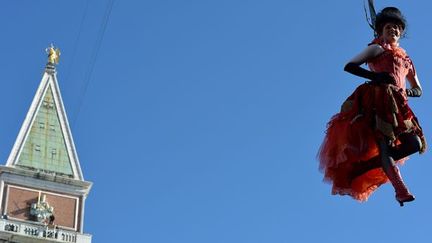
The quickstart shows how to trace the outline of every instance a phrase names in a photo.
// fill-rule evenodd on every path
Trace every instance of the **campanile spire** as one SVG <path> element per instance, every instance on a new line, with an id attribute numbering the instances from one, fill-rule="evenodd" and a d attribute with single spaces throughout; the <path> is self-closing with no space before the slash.
<path id="1" fill-rule="evenodd" d="M 9 242 L 68 242 L 91 243 L 91 235 L 83 234 L 84 210 L 84 204 L 93 183 L 84 180 L 83 175 L 57 81 L 56 66 L 59 62 L 60 50 L 52 45 L 46 49 L 48 59 L 42 79 L 33 100 L 5 166 L 0 166 L 0 212 L 2 216 L 0 220 L 0 242 L 5 239 Z"/>

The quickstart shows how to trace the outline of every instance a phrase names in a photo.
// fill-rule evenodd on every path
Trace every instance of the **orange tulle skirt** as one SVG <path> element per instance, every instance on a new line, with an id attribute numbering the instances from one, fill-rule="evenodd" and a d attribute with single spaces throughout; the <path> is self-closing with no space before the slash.
<path id="1" fill-rule="evenodd" d="M 401 133 L 414 133 L 421 138 L 423 145 L 421 152 L 424 152 L 426 143 L 422 131 L 414 114 L 408 105 L 404 90 L 393 85 L 373 85 L 366 83 L 359 86 L 343 104 L 341 108 L 341 112 L 333 116 L 328 124 L 325 138 L 318 153 L 319 168 L 324 174 L 324 181 L 332 183 L 332 194 L 348 195 L 359 201 L 366 201 L 371 194 L 381 185 L 389 180 L 381 168 L 372 169 L 362 174 L 357 173 L 357 164 L 376 158 L 380 153 L 376 142 L 380 139 L 387 139 L 395 146 L 400 143 L 398 138 Z M 406 158 L 396 161 L 400 164 L 404 162 Z"/>

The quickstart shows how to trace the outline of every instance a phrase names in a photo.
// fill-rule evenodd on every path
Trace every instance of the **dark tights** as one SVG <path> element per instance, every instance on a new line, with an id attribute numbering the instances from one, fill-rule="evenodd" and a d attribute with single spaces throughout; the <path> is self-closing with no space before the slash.
<path id="1" fill-rule="evenodd" d="M 385 140 L 378 141 L 378 145 L 380 153 L 381 154 L 367 161 L 361 161 L 354 165 L 354 171 L 353 178 L 354 178 L 363 174 L 370 170 L 382 167 L 386 172 L 390 166 L 394 166 L 396 161 L 408 156 L 419 151 L 422 145 L 420 138 L 416 135 L 411 133 L 403 133 L 399 137 L 401 144 L 395 147 L 391 147 Z"/>

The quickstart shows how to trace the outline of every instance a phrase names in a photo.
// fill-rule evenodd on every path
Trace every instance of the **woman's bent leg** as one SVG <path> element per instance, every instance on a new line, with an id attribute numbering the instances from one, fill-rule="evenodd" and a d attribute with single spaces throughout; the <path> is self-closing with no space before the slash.
<path id="1" fill-rule="evenodd" d="M 388 147 L 388 152 L 395 162 L 417 152 L 419 152 L 422 145 L 420 138 L 416 135 L 411 133 L 404 133 L 406 134 L 401 134 L 399 139 L 401 143 L 397 147 Z M 361 175 L 373 169 L 382 167 L 382 161 L 381 156 L 377 156 L 367 161 L 361 161 L 354 165 L 355 168 L 353 174 L 353 178 Z"/>
<path id="2" fill-rule="evenodd" d="M 410 155 L 420 151 L 421 147 L 422 147 L 422 143 L 420 139 L 416 134 L 410 133 L 404 133 L 399 136 L 399 141 L 400 139 L 401 144 L 393 148 L 390 148 L 390 153 L 393 159 L 397 161 Z"/>
<path id="3" fill-rule="evenodd" d="M 395 163 L 394 160 L 390 154 L 390 147 L 385 140 L 379 140 L 378 143 L 381 157 L 382 167 L 385 173 L 393 186 L 395 190 L 396 195 L 396 199 L 400 204 L 400 206 L 403 206 L 403 203 L 413 201 L 415 198 L 408 190 L 404 182 L 403 181 L 398 168 Z"/>

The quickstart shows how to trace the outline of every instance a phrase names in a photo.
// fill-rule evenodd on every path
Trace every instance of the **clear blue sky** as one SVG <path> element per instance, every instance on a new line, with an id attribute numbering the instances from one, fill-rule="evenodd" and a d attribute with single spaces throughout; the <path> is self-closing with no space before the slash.
<path id="1" fill-rule="evenodd" d="M 326 122 L 338 110 L 341 103 L 363 80 L 343 72 L 343 65 L 372 39 L 372 32 L 365 22 L 362 0 L 338 1 L 286 1 L 278 0 L 256 1 L 221 0 L 217 1 L 161 1 L 115 0 L 90 83 L 84 97 L 85 79 L 108 0 L 90 1 L 81 32 L 80 25 L 87 1 L 28 1 L 2 1 L 0 8 L 1 50 L 0 69 L 2 84 L 0 92 L 0 160 L 6 161 L 41 78 L 46 59 L 44 50 L 51 42 L 61 48 L 62 54 L 58 72 L 58 78 L 85 178 L 95 183 L 86 204 L 85 231 L 92 234 L 94 243 L 120 242 L 183 243 L 222 243 L 365 242 L 431 242 L 431 192 L 432 159 L 430 151 L 422 156 L 414 155 L 402 169 L 406 181 L 417 200 L 401 208 L 395 200 L 392 187 L 388 184 L 379 189 L 366 203 L 361 204 L 347 197 L 331 196 L 329 185 L 323 183 L 315 156 L 324 134 Z M 425 93 L 420 99 L 411 99 L 411 105 L 421 121 L 427 137 L 432 141 L 430 107 L 432 96 L 430 58 L 430 11 L 432 4 L 428 1 L 376 1 L 377 9 L 391 5 L 399 7 L 409 20 L 408 37 L 401 42 L 414 61 Z"/>

